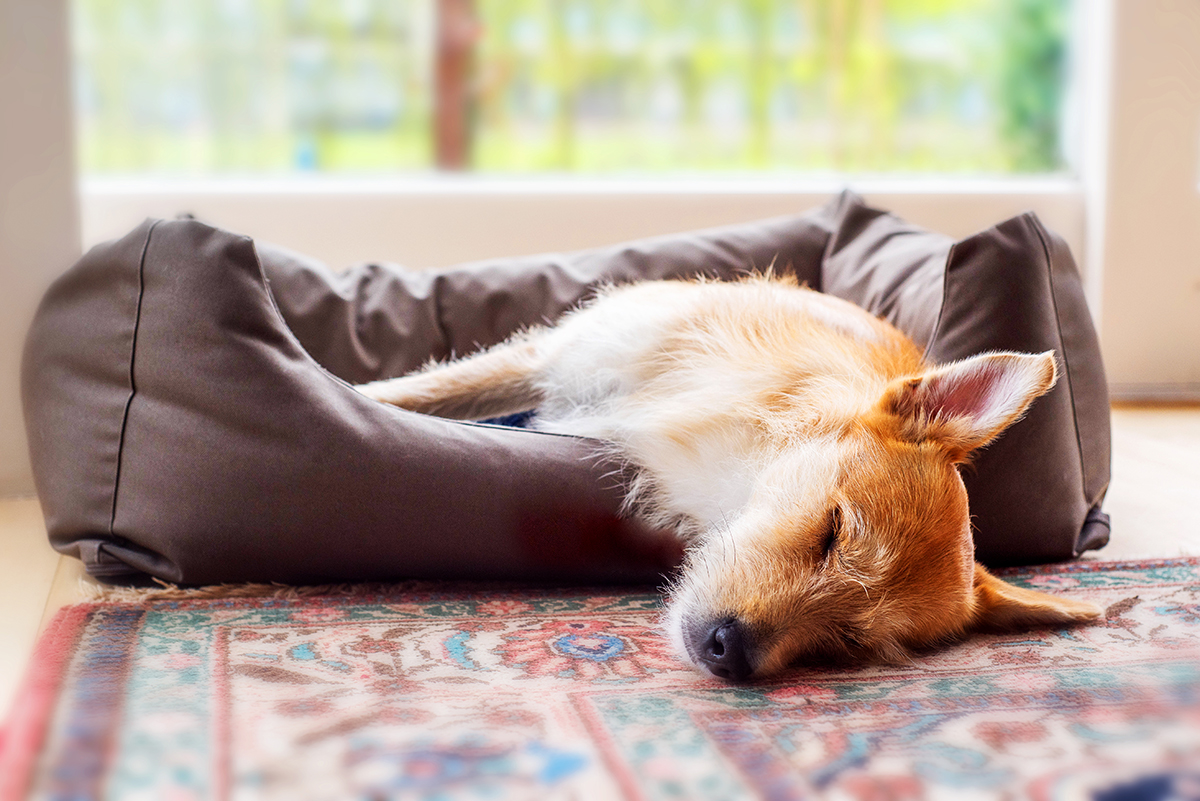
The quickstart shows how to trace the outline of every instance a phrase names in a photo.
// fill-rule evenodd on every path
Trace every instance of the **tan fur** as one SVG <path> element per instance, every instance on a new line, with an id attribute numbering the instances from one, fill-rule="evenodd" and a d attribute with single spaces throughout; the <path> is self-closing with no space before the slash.
<path id="1" fill-rule="evenodd" d="M 967 497 L 956 467 L 1014 422 L 1057 378 L 1053 354 L 986 354 L 942 367 L 926 364 L 918 348 L 898 330 L 849 303 L 767 276 L 738 282 L 651 282 L 606 290 L 597 300 L 546 329 L 536 329 L 468 359 L 358 388 L 368 396 L 420 412 L 478 419 L 537 407 L 538 428 L 596 438 L 637 469 L 628 493 L 628 509 L 656 525 L 672 527 L 690 542 L 687 563 L 671 588 L 665 628 L 683 657 L 718 676 L 739 679 L 767 675 L 808 656 L 901 659 L 909 650 L 945 641 L 969 630 L 996 626 L 1057 625 L 1093 619 L 1098 608 L 1012 587 L 974 564 Z"/>

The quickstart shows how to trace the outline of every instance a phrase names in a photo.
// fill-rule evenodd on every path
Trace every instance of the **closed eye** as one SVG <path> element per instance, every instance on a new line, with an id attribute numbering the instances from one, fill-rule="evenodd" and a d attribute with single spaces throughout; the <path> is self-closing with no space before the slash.
<path id="1" fill-rule="evenodd" d="M 835 548 L 842 528 L 842 516 L 840 508 L 835 507 L 831 514 L 828 529 L 821 544 L 821 556 L 822 560 L 827 560 Z"/>

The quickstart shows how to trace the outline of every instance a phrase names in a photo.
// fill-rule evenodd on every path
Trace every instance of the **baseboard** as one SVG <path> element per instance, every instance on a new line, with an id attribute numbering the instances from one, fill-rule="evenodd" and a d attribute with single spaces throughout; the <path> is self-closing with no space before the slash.
<path id="1" fill-rule="evenodd" d="M 1200 404 L 1200 383 L 1173 383 L 1167 384 L 1145 383 L 1119 383 L 1109 385 L 1110 400 L 1117 403 L 1167 403 Z"/>

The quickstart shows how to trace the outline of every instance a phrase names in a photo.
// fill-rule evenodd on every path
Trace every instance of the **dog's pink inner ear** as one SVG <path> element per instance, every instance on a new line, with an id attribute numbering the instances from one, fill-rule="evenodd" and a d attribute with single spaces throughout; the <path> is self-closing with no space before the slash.
<path id="1" fill-rule="evenodd" d="M 979 630 L 1009 630 L 1025 628 L 1079 624 L 1095 620 L 1102 614 L 1100 608 L 1093 604 L 1015 586 L 993 576 L 983 566 L 975 565 L 973 614 L 970 627 Z"/>
<path id="2" fill-rule="evenodd" d="M 896 382 L 889 387 L 884 397 L 885 408 L 901 419 L 902 436 L 915 440 L 940 440 L 955 452 L 958 459 L 991 441 L 1022 415 L 1034 399 L 1048 391 L 1056 380 L 1056 367 L 1052 351 L 1038 355 L 1007 353 L 984 354 L 943 366 L 917 377 Z"/>

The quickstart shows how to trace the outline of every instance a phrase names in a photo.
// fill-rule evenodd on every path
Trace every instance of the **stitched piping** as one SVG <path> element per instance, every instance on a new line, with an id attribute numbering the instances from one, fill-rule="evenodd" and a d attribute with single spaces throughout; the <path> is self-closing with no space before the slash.
<path id="1" fill-rule="evenodd" d="M 941 331 L 947 302 L 950 273 L 950 269 L 960 242 L 955 242 L 951 246 L 945 258 L 942 273 L 942 292 L 937 316 L 930 337 L 923 350 L 922 357 L 924 361 L 929 361 L 931 352 Z"/>
<path id="2" fill-rule="evenodd" d="M 1049 246 L 1040 223 L 1032 214 L 1026 213 L 1022 218 L 1036 233 L 1042 245 L 1047 265 L 1047 277 L 1050 288 L 1050 297 L 1054 310 L 1056 330 L 1062 354 L 1064 376 L 1071 405 L 1071 412 L 1080 467 L 1081 487 L 1086 496 L 1088 481 L 1088 473 L 1084 460 L 1084 452 L 1077 415 L 1075 398 L 1071 371 L 1057 303 L 1057 294 L 1054 278 L 1054 264 Z"/>
<path id="3" fill-rule="evenodd" d="M 124 407 L 118 444 L 117 461 L 113 482 L 113 492 L 108 535 L 115 537 L 114 531 L 115 517 L 119 491 L 124 442 L 132 400 L 137 393 L 134 372 L 134 368 L 144 292 L 144 271 L 147 252 L 152 233 L 161 220 L 156 220 L 148 229 L 139 260 L 138 273 L 138 292 L 129 360 L 129 379 L 130 391 Z"/>

